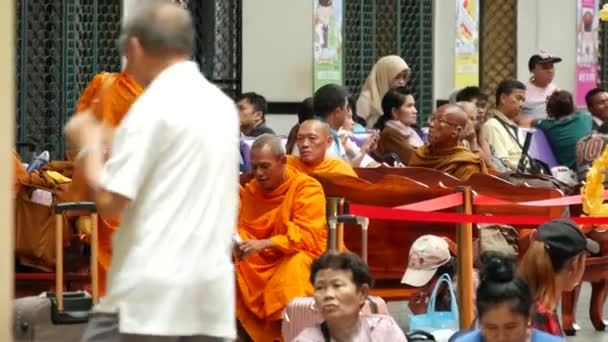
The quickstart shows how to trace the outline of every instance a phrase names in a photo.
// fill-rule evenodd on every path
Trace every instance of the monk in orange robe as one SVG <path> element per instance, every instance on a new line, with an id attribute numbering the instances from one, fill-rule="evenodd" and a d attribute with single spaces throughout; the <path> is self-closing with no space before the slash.
<path id="1" fill-rule="evenodd" d="M 332 146 L 333 142 L 328 125 L 320 120 L 312 119 L 303 122 L 300 126 L 297 133 L 296 143 L 300 156 L 287 156 L 287 165 L 303 173 L 307 174 L 327 172 L 338 173 L 356 177 L 357 175 L 351 166 L 343 160 L 331 157 L 326 157 L 326 150 Z"/>
<path id="2" fill-rule="evenodd" d="M 487 173 L 486 166 L 479 156 L 459 144 L 462 134 L 468 123 L 468 119 L 467 115 L 459 106 L 448 104 L 438 108 L 432 118 L 429 129 L 429 143 L 416 149 L 410 158 L 408 166 L 413 166 L 430 168 L 439 170 L 452 175 L 463 180 L 468 180 L 472 174 L 479 173 Z"/>
<path id="3" fill-rule="evenodd" d="M 13 184 L 13 199 L 19 191 L 21 187 L 21 185 L 20 180 L 24 178 L 26 175 L 26 170 L 19 156 L 16 152 L 17 151 L 13 151 L 13 169 L 14 173 Z"/>
<path id="4" fill-rule="evenodd" d="M 289 301 L 296 297 L 312 295 L 313 289 L 309 279 L 312 261 L 325 251 L 327 238 L 325 210 L 325 199 L 322 187 L 315 179 L 287 167 L 285 152 L 280 140 L 274 136 L 265 134 L 257 138 L 251 149 L 252 166 L 255 179 L 244 186 L 240 191 L 241 204 L 238 222 L 238 233 L 243 241 L 236 243 L 234 251 L 236 257 L 237 311 L 237 319 L 248 335 L 256 342 L 281 341 L 281 324 L 282 312 Z"/>
<path id="5" fill-rule="evenodd" d="M 106 149 L 112 144 L 113 129 L 117 127 L 139 95 L 143 92 L 143 88 L 138 85 L 134 79 L 125 72 L 119 73 L 110 73 L 102 72 L 94 77 L 81 96 L 76 109 L 77 114 L 90 109 L 100 120 L 105 122 L 108 128 L 106 132 Z M 99 216 L 98 223 L 98 239 L 99 291 L 100 296 L 105 295 L 106 283 L 106 276 L 111 260 L 111 236 L 118 226 L 120 221 L 113 219 L 107 219 Z M 75 166 L 70 195 L 70 199 L 76 201 L 90 201 L 91 198 L 82 167 Z M 73 160 L 78 152 L 70 149 L 68 153 L 68 159 Z"/>

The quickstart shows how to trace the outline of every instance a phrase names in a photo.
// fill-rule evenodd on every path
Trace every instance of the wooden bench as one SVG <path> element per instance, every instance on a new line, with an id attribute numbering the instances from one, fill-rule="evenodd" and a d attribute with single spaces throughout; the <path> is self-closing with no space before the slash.
<path id="1" fill-rule="evenodd" d="M 400 280 L 407 265 L 407 257 L 411 244 L 419 237 L 425 234 L 430 234 L 447 237 L 454 241 L 456 230 L 454 224 L 437 224 L 432 226 L 418 222 L 410 222 L 383 220 L 371 218 L 368 242 L 368 264 L 375 282 L 373 293 L 389 300 L 401 300 L 410 298 L 417 290 L 400 284 Z M 323 173 L 312 175 L 322 183 L 326 197 L 343 197 L 352 203 L 391 207 L 413 203 L 434 198 L 453 193 L 451 189 L 435 187 L 431 188 L 423 184 L 404 177 L 390 175 L 385 177 L 379 183 L 372 183 L 359 178 L 330 173 Z M 346 225 L 344 229 L 344 243 L 349 250 L 359 251 L 361 246 L 359 227 Z"/>
<path id="2" fill-rule="evenodd" d="M 397 206 L 434 198 L 455 192 L 454 187 L 446 187 L 443 181 L 452 185 L 471 185 L 473 190 L 477 193 L 508 201 L 529 201 L 561 197 L 562 193 L 555 189 L 540 189 L 514 185 L 496 177 L 488 175 L 477 177 L 466 183 L 436 170 L 409 168 L 401 168 L 357 169 L 358 174 L 372 181 L 334 174 L 313 174 L 321 183 L 327 196 L 343 197 L 353 203 L 389 207 Z M 455 240 L 456 224 L 395 221 L 370 219 L 369 265 L 374 278 L 378 279 L 377 285 L 384 289 L 404 288 L 399 282 L 407 264 L 407 255 L 410 247 L 414 240 L 424 234 L 443 236 Z M 519 205 L 494 205 L 492 206 L 474 206 L 474 212 L 478 214 L 501 215 L 526 215 L 559 217 L 564 209 L 559 207 L 535 207 Z M 359 247 L 358 234 L 352 234 L 345 230 L 344 235 L 344 242 L 348 248 L 355 250 Z M 520 229 L 533 229 L 533 226 L 519 226 Z M 390 297 L 386 299 L 403 299 Z M 411 177 L 403 177 L 404 173 Z M 428 185 L 425 189 L 422 185 Z"/>

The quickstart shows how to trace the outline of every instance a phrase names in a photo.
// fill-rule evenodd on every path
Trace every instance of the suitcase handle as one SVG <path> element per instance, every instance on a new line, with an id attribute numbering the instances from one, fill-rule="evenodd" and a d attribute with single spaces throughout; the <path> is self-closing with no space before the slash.
<path id="1" fill-rule="evenodd" d="M 65 203 L 60 203 L 55 206 L 55 214 L 60 214 L 66 211 L 73 210 L 84 210 L 88 211 L 92 213 L 96 213 L 97 211 L 96 206 L 94 202 L 63 202 Z"/>
<path id="2" fill-rule="evenodd" d="M 56 235 L 56 266 L 55 270 L 56 274 L 55 278 L 56 282 L 55 286 L 57 305 L 57 311 L 62 312 L 64 308 L 63 277 L 63 212 L 70 210 L 88 210 L 91 214 L 91 238 L 90 245 L 91 255 L 90 266 L 92 294 L 92 304 L 97 303 L 98 297 L 98 217 L 95 203 L 91 202 L 66 202 L 55 205 Z"/>
<path id="3" fill-rule="evenodd" d="M 363 260 L 367 263 L 368 253 L 368 231 L 369 219 L 366 217 L 352 215 L 348 214 L 349 215 L 343 215 L 333 216 L 328 219 L 329 232 L 328 237 L 328 250 L 334 252 L 338 250 L 337 232 L 337 228 L 338 224 L 347 223 L 361 225 L 361 243 L 362 247 L 361 256 Z"/>

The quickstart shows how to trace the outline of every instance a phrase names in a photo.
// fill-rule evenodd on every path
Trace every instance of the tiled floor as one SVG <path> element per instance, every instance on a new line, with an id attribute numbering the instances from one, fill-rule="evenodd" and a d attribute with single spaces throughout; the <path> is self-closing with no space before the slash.
<path id="1" fill-rule="evenodd" d="M 582 287 L 577 308 L 577 318 L 580 329 L 574 337 L 567 337 L 567 342 L 608 342 L 608 331 L 604 332 L 596 332 L 590 322 L 588 312 L 591 288 L 589 284 L 585 283 Z M 409 311 L 407 307 L 407 302 L 401 301 L 396 302 L 389 302 L 388 304 L 390 313 L 402 328 L 407 329 L 407 318 L 409 314 Z M 604 314 L 608 320 L 608 304 L 604 304 Z"/>

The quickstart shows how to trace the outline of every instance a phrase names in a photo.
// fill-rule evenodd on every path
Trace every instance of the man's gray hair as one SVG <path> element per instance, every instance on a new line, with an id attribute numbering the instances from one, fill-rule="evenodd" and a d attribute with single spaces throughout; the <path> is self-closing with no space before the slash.
<path id="1" fill-rule="evenodd" d="M 280 138 L 272 134 L 267 133 L 258 136 L 252 145 L 251 150 L 263 148 L 268 147 L 275 156 L 279 158 L 285 155 L 286 151 L 285 147 Z"/>
<path id="2" fill-rule="evenodd" d="M 144 5 L 133 13 L 127 17 L 123 25 L 121 37 L 121 48 L 124 44 L 125 40 L 131 37 L 136 37 L 144 49 L 151 54 L 162 55 L 176 53 L 180 53 L 191 55 L 194 47 L 194 27 L 192 18 L 190 12 L 169 1 L 156 0 Z"/>

